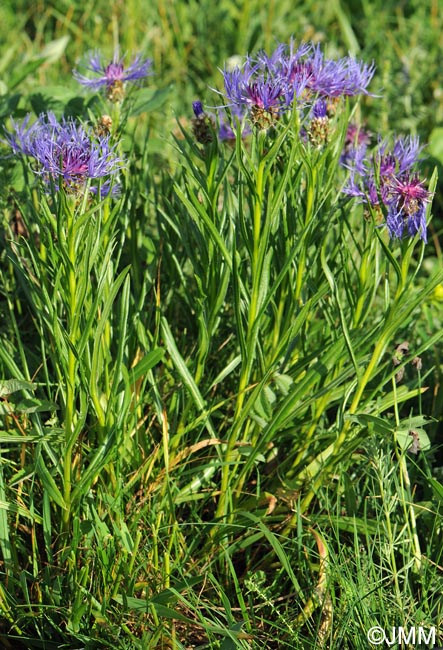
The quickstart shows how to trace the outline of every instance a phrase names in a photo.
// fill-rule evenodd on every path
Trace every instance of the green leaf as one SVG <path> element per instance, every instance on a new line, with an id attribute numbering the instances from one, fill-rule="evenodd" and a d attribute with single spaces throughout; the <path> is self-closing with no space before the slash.
<path id="1" fill-rule="evenodd" d="M 369 414 L 362 413 L 349 416 L 345 416 L 345 420 L 349 419 L 353 422 L 356 422 L 362 426 L 385 438 L 388 436 L 392 435 L 393 427 L 390 423 L 379 417 Z"/>
<path id="2" fill-rule="evenodd" d="M 135 383 L 141 378 L 145 376 L 149 370 L 150 370 L 160 362 L 164 355 L 164 349 L 160 348 L 155 348 L 155 349 L 146 354 L 129 372 L 131 383 Z"/>
<path id="3" fill-rule="evenodd" d="M 281 393 L 285 396 L 288 394 L 294 382 L 291 376 L 286 374 L 276 373 L 273 376 L 273 380 Z"/>
<path id="4" fill-rule="evenodd" d="M 136 98 L 130 112 L 130 116 L 134 117 L 146 112 L 151 112 L 161 107 L 166 101 L 172 90 L 172 85 L 165 88 L 157 90 L 149 89 L 147 88 L 138 90 Z"/>
<path id="5" fill-rule="evenodd" d="M 178 593 L 191 590 L 190 588 L 202 583 L 204 579 L 203 576 L 196 576 L 194 577 L 189 577 L 185 580 L 174 582 L 170 589 L 168 588 L 153 596 L 149 602 L 153 603 L 165 605 L 169 603 L 175 603 L 178 598 Z"/>
<path id="6" fill-rule="evenodd" d="M 22 390 L 35 390 L 37 386 L 33 383 L 29 381 L 22 380 L 16 379 L 12 379 L 8 380 L 0 380 L 0 397 L 8 396 L 13 393 Z"/>
<path id="7" fill-rule="evenodd" d="M 415 428 L 413 429 L 399 429 L 394 432 L 395 438 L 398 444 L 403 451 L 410 450 L 416 440 L 418 444 L 417 450 L 424 451 L 431 449 L 431 442 L 426 432 L 423 429 Z"/>
<path id="8" fill-rule="evenodd" d="M 9 533 L 10 531 L 7 514 L 11 506 L 6 500 L 5 480 L 3 474 L 3 465 L 0 465 L 0 547 L 6 569 L 12 564 L 13 552 L 13 548 L 11 542 Z"/>
<path id="9" fill-rule="evenodd" d="M 180 354 L 175 342 L 167 320 L 163 317 L 161 320 L 161 328 L 166 347 L 177 370 L 190 393 L 196 405 L 201 411 L 205 411 L 206 407 L 205 402 L 183 358 Z M 206 425 L 210 433 L 213 437 L 217 437 L 216 433 L 208 416 L 206 419 Z"/>
<path id="10" fill-rule="evenodd" d="M 66 504 L 61 493 L 58 488 L 53 478 L 45 464 L 43 459 L 41 453 L 39 453 L 37 458 L 36 465 L 36 469 L 39 476 L 42 482 L 44 489 L 52 500 L 54 502 L 62 508 L 66 510 Z"/>
<path id="11" fill-rule="evenodd" d="M 429 138 L 429 142 L 427 148 L 429 154 L 443 165 L 443 127 L 435 127 L 431 132 Z"/>
<path id="12" fill-rule="evenodd" d="M 39 91 L 31 94 L 29 100 L 33 109 L 36 114 L 52 111 L 58 116 L 67 112 L 71 114 L 81 113 L 82 108 L 84 104 L 84 98 L 78 97 L 77 93 L 65 86 L 53 85 L 55 86 L 47 86 L 39 89 Z M 70 106 L 69 110 L 65 110 L 68 105 Z"/>
<path id="13" fill-rule="evenodd" d="M 90 454 L 87 459 L 87 468 L 83 471 L 79 480 L 76 484 L 72 492 L 72 504 L 77 503 L 82 497 L 86 495 L 91 485 L 95 480 L 105 465 L 115 456 L 117 452 L 115 436 L 115 431 L 112 429 L 109 433 L 104 443 Z"/>
<path id="14" fill-rule="evenodd" d="M 35 72 L 39 67 L 45 63 L 46 59 L 44 57 L 40 57 L 29 61 L 24 64 L 15 66 L 8 85 L 10 90 L 14 89 L 17 86 L 29 75 Z"/>
<path id="15" fill-rule="evenodd" d="M 6 445 L 14 443 L 19 444 L 34 442 L 39 440 L 42 437 L 38 435 L 33 435 L 31 436 L 27 435 L 25 436 L 21 434 L 16 434 L 12 432 L 0 430 L 0 444 L 5 444 Z M 4 414 L 1 409 L 0 407 L 0 414 Z"/>
<path id="16" fill-rule="evenodd" d="M 232 361 L 228 363 L 226 367 L 222 370 L 212 382 L 209 388 L 210 391 L 213 388 L 218 384 L 219 384 L 241 363 L 241 356 L 237 355 Z"/>
<path id="17" fill-rule="evenodd" d="M 20 100 L 20 95 L 16 94 L 10 95 L 8 94 L 0 97 L 0 117 L 3 118 L 14 114 L 17 108 L 18 104 Z M 2 89 L 0 85 L 0 95 Z"/>
<path id="18" fill-rule="evenodd" d="M 61 58 L 65 51 L 68 43 L 70 39 L 69 35 L 65 35 L 61 37 L 53 40 L 46 44 L 41 51 L 41 55 L 45 60 L 46 62 L 51 63 L 57 62 Z"/>
<path id="19" fill-rule="evenodd" d="M 57 409 L 58 407 L 56 404 L 47 400 L 39 400 L 31 398 L 22 400 L 14 406 L 14 411 L 17 413 L 27 413 L 27 414 L 39 412 L 51 412 Z"/>
<path id="20" fill-rule="evenodd" d="M 430 485 L 437 499 L 443 503 L 443 485 L 435 479 L 431 478 L 428 479 Z"/>

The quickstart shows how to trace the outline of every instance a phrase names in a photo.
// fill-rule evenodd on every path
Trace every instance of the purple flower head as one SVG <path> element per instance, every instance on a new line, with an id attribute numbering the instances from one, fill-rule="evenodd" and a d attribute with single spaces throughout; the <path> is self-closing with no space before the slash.
<path id="1" fill-rule="evenodd" d="M 363 94 L 369 95 L 370 94 L 367 89 L 375 73 L 375 66 L 373 63 L 369 65 L 360 61 L 358 61 L 352 57 L 346 57 L 338 62 L 340 66 L 343 77 L 343 89 L 341 94 L 348 96 L 353 96 Z"/>
<path id="2" fill-rule="evenodd" d="M 62 118 L 60 123 L 53 113 L 42 114 L 35 123 L 28 127 L 29 117 L 20 125 L 13 123 L 14 132 L 7 134 L 7 140 L 14 152 L 31 157 L 35 160 L 34 172 L 43 179 L 49 192 L 52 186 L 58 189 L 62 186 L 68 193 L 80 193 L 88 184 L 91 192 L 97 193 L 97 187 L 103 179 L 100 190 L 102 196 L 107 195 L 111 190 L 114 195 L 116 184 L 111 182 L 123 165 L 123 160 L 117 156 L 116 145 L 111 145 L 108 136 L 97 137 L 82 125 L 71 119 Z"/>
<path id="3" fill-rule="evenodd" d="M 386 224 L 390 238 L 401 238 L 406 234 L 412 237 L 418 233 L 423 241 L 427 242 L 426 225 L 426 205 L 432 201 L 432 193 L 427 190 L 414 169 L 418 161 L 418 155 L 421 150 L 418 138 L 396 138 L 394 145 L 390 148 L 388 142 L 380 140 L 376 150 L 368 161 L 354 159 L 353 163 L 345 165 L 350 169 L 350 179 L 344 189 L 345 193 L 351 196 L 359 197 L 360 201 L 374 207 L 379 214 L 386 213 Z M 354 151 L 363 150 L 366 151 L 366 143 Z"/>
<path id="4" fill-rule="evenodd" d="M 369 65 L 357 61 L 351 57 L 345 57 L 336 61 L 324 57 L 319 45 L 313 48 L 313 52 L 308 59 L 304 62 L 306 74 L 308 75 L 307 85 L 311 92 L 317 94 L 328 97 L 353 96 L 361 94 L 369 94 L 367 88 L 375 72 L 375 65 Z"/>
<path id="5" fill-rule="evenodd" d="M 289 45 L 279 44 L 271 54 L 261 51 L 255 57 L 247 56 L 243 65 L 224 70 L 224 93 L 229 107 L 246 108 L 252 122 L 260 128 L 269 128 L 288 110 L 303 107 L 309 102 L 314 102 L 318 99 L 323 99 L 333 103 L 343 96 L 351 96 L 361 94 L 369 94 L 367 89 L 375 71 L 374 65 L 367 65 L 351 57 L 345 57 L 336 61 L 326 58 L 318 45 L 302 44 L 296 47 L 292 38 Z M 328 103 L 328 113 L 331 109 Z"/>
<path id="6" fill-rule="evenodd" d="M 29 113 L 22 122 L 21 124 L 15 121 L 11 118 L 12 127 L 14 131 L 13 133 L 5 132 L 5 137 L 6 141 L 11 147 L 15 154 L 31 155 L 29 148 L 29 144 L 31 140 L 33 131 L 35 131 L 38 127 L 36 122 L 29 127 L 29 123 L 31 115 Z"/>
<path id="7" fill-rule="evenodd" d="M 283 106 L 282 102 L 283 98 L 283 89 L 282 85 L 278 79 L 266 78 L 263 76 L 256 79 L 251 83 L 244 86 L 243 90 L 244 94 L 244 103 L 252 109 L 263 111 L 269 113 L 278 115 Z"/>
<path id="8" fill-rule="evenodd" d="M 306 85 L 310 72 L 310 68 L 309 59 L 306 58 L 312 49 L 312 44 L 302 44 L 296 49 L 294 49 L 294 42 L 292 38 L 289 47 L 285 45 L 280 49 L 281 55 L 276 66 L 276 70 L 286 81 L 290 85 L 297 84 L 302 80 Z"/>
<path id="9" fill-rule="evenodd" d="M 281 42 L 269 56 L 264 50 L 260 50 L 254 57 L 247 56 L 247 60 L 250 66 L 260 70 L 267 70 L 275 73 L 279 73 L 282 60 L 285 54 L 287 46 Z"/>
<path id="10" fill-rule="evenodd" d="M 97 52 L 90 54 L 86 69 L 93 73 L 96 77 L 92 78 L 79 73 L 76 69 L 73 73 L 74 78 L 81 84 L 93 90 L 98 90 L 105 87 L 108 100 L 115 102 L 121 101 L 124 97 L 124 84 L 127 82 L 132 82 L 139 85 L 144 79 L 152 74 L 151 70 L 152 62 L 150 59 L 142 59 L 140 54 L 135 55 L 128 66 L 124 66 L 124 57 L 119 57 L 119 49 L 116 48 L 111 62 L 106 64 L 103 61 L 101 54 Z"/>
<path id="11" fill-rule="evenodd" d="M 402 176 L 393 178 L 390 189 L 388 200 L 388 212 L 386 221 L 390 236 L 393 237 L 401 238 L 406 227 L 409 235 L 414 237 L 418 232 L 423 240 L 427 242 L 426 227 L 426 204 L 432 200 L 432 194 L 424 187 L 417 174 L 411 174 L 407 173 Z"/>
<path id="12" fill-rule="evenodd" d="M 288 108 L 284 87 L 281 80 L 263 73 L 257 74 L 257 66 L 251 66 L 248 61 L 241 69 L 237 67 L 232 70 L 224 70 L 225 94 L 229 101 L 229 105 L 235 110 L 240 112 L 247 111 L 253 124 L 261 128 L 269 128 L 280 116 L 283 111 Z"/>
<path id="13" fill-rule="evenodd" d="M 370 144 L 371 138 L 371 134 L 365 127 L 355 123 L 350 123 L 347 128 L 345 139 L 345 146 L 354 147 L 366 145 L 366 146 Z"/>
<path id="14" fill-rule="evenodd" d="M 379 140 L 379 147 L 375 157 L 375 161 L 381 177 L 387 179 L 395 175 L 403 174 L 411 170 L 419 161 L 419 154 L 422 149 L 419 143 L 418 137 L 405 137 L 397 137 L 392 148 L 386 140 Z"/>
<path id="15" fill-rule="evenodd" d="M 417 136 L 413 137 L 407 136 L 409 137 L 400 137 L 396 138 L 393 148 L 393 154 L 396 160 L 399 172 L 403 173 L 409 170 L 419 162 L 419 155 L 423 148 L 420 144 Z"/>
<path id="16" fill-rule="evenodd" d="M 243 67 L 237 67 L 232 70 L 224 70 L 225 95 L 228 100 L 228 105 L 237 111 L 247 112 L 253 124 L 261 129 L 266 129 L 273 125 L 281 117 L 283 113 L 292 108 L 294 99 L 299 97 L 304 89 L 306 81 L 303 77 L 298 78 L 292 82 L 288 82 L 281 70 L 281 66 L 276 64 L 274 55 L 267 57 L 262 53 L 256 63 L 251 59 L 247 59 Z"/>

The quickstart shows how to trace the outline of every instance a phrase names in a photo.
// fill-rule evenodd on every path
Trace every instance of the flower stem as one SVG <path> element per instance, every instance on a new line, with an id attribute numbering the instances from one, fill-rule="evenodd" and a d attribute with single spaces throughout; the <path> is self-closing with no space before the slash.
<path id="1" fill-rule="evenodd" d="M 309 225 L 312 219 L 315 194 L 315 190 L 317 179 L 317 174 L 315 166 L 309 168 L 307 194 L 306 199 L 305 222 L 302 236 L 307 239 Z M 295 296 L 296 301 L 300 302 L 305 272 L 307 243 L 300 248 L 300 256 L 298 262 L 296 279 Z"/>
<path id="2" fill-rule="evenodd" d="M 75 383 L 77 363 L 75 349 L 78 333 L 78 328 L 76 320 L 76 292 L 77 288 L 76 271 L 75 231 L 74 222 L 74 211 L 72 206 L 67 205 L 66 216 L 67 242 L 69 266 L 67 270 L 68 282 L 68 333 L 69 337 L 65 411 L 64 427 L 65 433 L 65 451 L 63 464 L 64 486 L 64 499 L 66 508 L 63 512 L 62 524 L 64 533 L 68 532 L 71 512 L 72 468 L 72 453 L 75 441 L 74 437 L 75 413 Z"/>
<path id="3" fill-rule="evenodd" d="M 238 419 L 243 407 L 247 388 L 251 373 L 253 360 L 255 355 L 255 325 L 258 309 L 259 294 L 261 282 L 262 261 L 263 257 L 260 250 L 261 245 L 262 217 L 266 160 L 259 151 L 260 155 L 256 176 L 256 188 L 253 215 L 253 241 L 251 267 L 252 283 L 251 296 L 249 305 L 246 340 L 247 358 L 243 360 L 239 383 L 237 399 L 232 428 L 227 443 L 222 471 L 220 494 L 216 514 L 217 518 L 226 515 L 227 492 L 232 464 L 235 458 L 234 450 L 238 439 Z"/>

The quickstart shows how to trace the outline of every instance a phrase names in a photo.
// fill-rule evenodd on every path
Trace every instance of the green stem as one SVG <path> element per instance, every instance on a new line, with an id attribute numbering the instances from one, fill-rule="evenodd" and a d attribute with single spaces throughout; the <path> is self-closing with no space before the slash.
<path id="1" fill-rule="evenodd" d="M 386 527 L 387 537 L 389 545 L 389 553 L 396 597 L 398 602 L 402 604 L 402 600 L 398 578 L 398 574 L 394 549 L 394 538 L 391 522 L 389 507 L 388 505 L 389 499 L 384 493 L 384 482 L 379 479 L 381 500 L 385 511 Z"/>
<path id="2" fill-rule="evenodd" d="M 303 232 L 303 237 L 306 241 L 309 225 L 312 219 L 315 194 L 315 190 L 317 179 L 317 172 L 315 166 L 310 168 L 309 179 L 307 190 L 305 220 Z M 300 256 L 298 262 L 296 279 L 295 296 L 296 301 L 300 302 L 303 285 L 306 263 L 306 253 L 308 245 L 307 240 L 304 245 L 300 247 Z"/>
<path id="3" fill-rule="evenodd" d="M 226 515 L 226 501 L 232 462 L 235 458 L 235 447 L 238 437 L 238 428 L 237 421 L 243 407 L 247 388 L 250 378 L 255 349 L 255 343 L 253 339 L 255 335 L 254 329 L 258 308 L 259 293 L 261 280 L 261 261 L 264 257 L 260 255 L 261 237 L 261 229 L 263 205 L 264 185 L 266 161 L 260 153 L 260 157 L 256 177 L 256 189 L 253 216 L 253 245 L 251 265 L 252 282 L 251 297 L 249 306 L 246 341 L 247 358 L 243 360 L 233 424 L 227 443 L 222 471 L 220 493 L 216 514 L 217 518 Z"/>
<path id="4" fill-rule="evenodd" d="M 410 533 L 412 538 L 414 559 L 416 571 L 419 572 L 421 568 L 421 561 L 422 555 L 417 530 L 415 514 L 412 501 L 411 485 L 405 457 L 406 452 L 399 450 L 396 441 L 394 441 L 398 461 L 400 469 L 400 482 L 402 486 L 404 495 L 406 493 L 409 503 L 409 517 L 404 497 L 402 500 L 406 520 L 410 520 Z M 393 377 L 392 382 L 394 397 L 394 409 L 396 425 L 397 429 L 401 428 L 398 408 L 397 391 L 395 377 Z"/>
<path id="5" fill-rule="evenodd" d="M 64 499 L 66 506 L 62 520 L 64 532 L 68 532 L 71 512 L 72 468 L 72 453 L 74 444 L 75 394 L 75 383 L 77 362 L 74 350 L 77 340 L 78 331 L 75 319 L 76 311 L 76 293 L 77 289 L 74 214 L 74 206 L 67 205 L 66 222 L 68 254 L 69 265 L 67 273 L 68 277 L 68 291 L 69 295 L 68 308 L 68 333 L 69 339 L 66 396 L 64 426 L 65 434 L 65 448 L 63 473 L 64 477 Z"/>

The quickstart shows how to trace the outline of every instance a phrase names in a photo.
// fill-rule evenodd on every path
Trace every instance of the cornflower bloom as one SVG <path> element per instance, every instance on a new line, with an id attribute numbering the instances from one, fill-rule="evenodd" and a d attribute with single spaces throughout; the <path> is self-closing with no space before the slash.
<path id="1" fill-rule="evenodd" d="M 273 76 L 278 76 L 289 86 L 304 81 L 304 85 L 311 95 L 336 99 L 342 96 L 352 96 L 360 94 L 369 94 L 367 89 L 375 71 L 374 65 L 368 65 L 358 61 L 351 57 L 344 57 L 338 60 L 327 59 L 322 52 L 319 45 L 307 44 L 302 44 L 295 50 L 292 39 L 289 48 L 285 45 L 279 45 L 270 57 L 262 52 L 258 54 L 256 60 L 258 64 L 267 68 Z"/>
<path id="2" fill-rule="evenodd" d="M 326 97 L 337 98 L 343 96 L 353 96 L 361 94 L 369 94 L 367 88 L 375 73 L 375 66 L 365 64 L 351 57 L 344 57 L 336 61 L 331 59 L 327 59 L 321 51 L 319 46 L 314 48 L 312 54 L 306 59 L 305 64 L 307 75 L 307 86 L 312 93 Z"/>
<path id="3" fill-rule="evenodd" d="M 344 190 L 346 194 L 357 197 L 365 204 L 370 205 L 382 217 L 384 212 L 386 216 L 386 224 L 390 238 L 402 238 L 406 233 L 410 236 L 420 235 L 422 241 L 427 242 L 426 223 L 426 205 L 432 201 L 432 193 L 427 190 L 415 170 L 421 149 L 418 138 L 396 138 L 393 147 L 389 150 L 387 141 L 379 141 L 378 148 L 368 161 L 355 154 L 354 166 L 345 165 L 350 169 L 350 180 Z M 366 151 L 366 145 L 362 145 L 361 151 Z"/>
<path id="4" fill-rule="evenodd" d="M 308 75 L 306 70 L 305 57 L 312 51 L 312 45 L 308 43 L 303 43 L 295 49 L 294 42 L 292 37 L 288 48 L 287 44 L 279 44 L 270 57 L 263 52 L 259 52 L 256 58 L 262 65 L 266 65 L 268 69 L 272 70 L 273 74 L 281 77 L 289 87 L 294 84 L 298 84 L 300 80 L 306 80 Z"/>
<path id="5" fill-rule="evenodd" d="M 94 195 L 100 189 L 101 196 L 118 192 L 118 183 L 112 182 L 124 164 L 122 159 L 116 154 L 116 145 L 111 145 L 108 136 L 98 136 L 81 124 L 63 117 L 60 123 L 52 112 L 41 116 L 29 127 L 29 115 L 21 125 L 12 121 L 13 132 L 6 134 L 6 139 L 14 152 L 33 158 L 36 163 L 33 171 L 44 180 L 48 193 L 53 186 L 56 190 L 62 187 L 69 193 L 78 194 L 87 187 Z"/>
<path id="6" fill-rule="evenodd" d="M 396 138 L 391 152 L 388 148 L 388 143 L 385 141 L 379 141 L 380 145 L 376 157 L 376 163 L 379 167 L 381 176 L 386 177 L 396 172 L 401 173 L 409 171 L 418 161 L 418 157 L 422 149 L 419 143 L 419 139 L 416 135 L 415 137 Z"/>
<path id="7" fill-rule="evenodd" d="M 432 194 L 423 186 L 423 182 L 419 179 L 418 174 L 406 172 L 398 178 L 394 176 L 389 189 L 388 211 L 386 219 L 387 228 L 391 237 L 402 238 L 406 228 L 409 236 L 415 236 L 418 232 L 423 241 L 427 242 L 426 223 L 426 205 L 432 201 Z"/>
<path id="8" fill-rule="evenodd" d="M 76 69 L 73 73 L 74 78 L 81 84 L 91 89 L 96 90 L 105 88 L 107 98 L 114 103 L 121 102 L 125 96 L 125 82 L 132 82 L 139 85 L 143 79 L 152 74 L 150 70 L 153 62 L 149 59 L 142 59 L 140 54 L 135 55 L 130 64 L 125 67 L 124 62 L 124 57 L 119 57 L 119 50 L 117 47 L 114 52 L 113 58 L 110 63 L 104 63 L 100 53 L 96 52 L 90 54 L 88 64 L 84 67 L 95 75 L 94 79 L 79 73 Z"/>
<path id="9" fill-rule="evenodd" d="M 247 63 L 241 68 L 237 67 L 232 70 L 224 70 L 225 94 L 229 101 L 229 105 L 239 111 L 246 110 L 253 124 L 263 129 L 268 128 L 277 120 L 283 107 L 283 89 L 279 81 L 262 73 L 257 75 L 258 66 L 251 66 Z"/>
<path id="10" fill-rule="evenodd" d="M 282 114 L 291 108 L 295 98 L 300 96 L 304 87 L 304 79 L 300 78 L 291 83 L 280 73 L 277 66 L 262 69 L 261 62 L 252 66 L 249 59 L 243 67 L 224 71 L 225 94 L 229 102 L 229 106 L 234 107 L 237 112 L 247 112 L 253 125 L 261 129 L 267 129 L 275 124 Z M 263 57 L 262 62 L 266 62 Z"/>
<path id="11" fill-rule="evenodd" d="M 351 57 L 345 57 L 336 61 L 326 58 L 319 47 L 312 44 L 301 44 L 297 49 L 291 39 L 289 46 L 280 43 L 270 56 L 261 50 L 255 57 L 246 57 L 245 65 L 223 70 L 225 93 L 229 107 L 246 108 L 252 123 L 260 128 L 266 129 L 273 125 L 287 110 L 315 103 L 320 99 L 327 101 L 327 112 L 333 110 L 340 97 L 362 94 L 369 94 L 368 87 L 375 71 L 374 65 L 367 65 Z"/>

